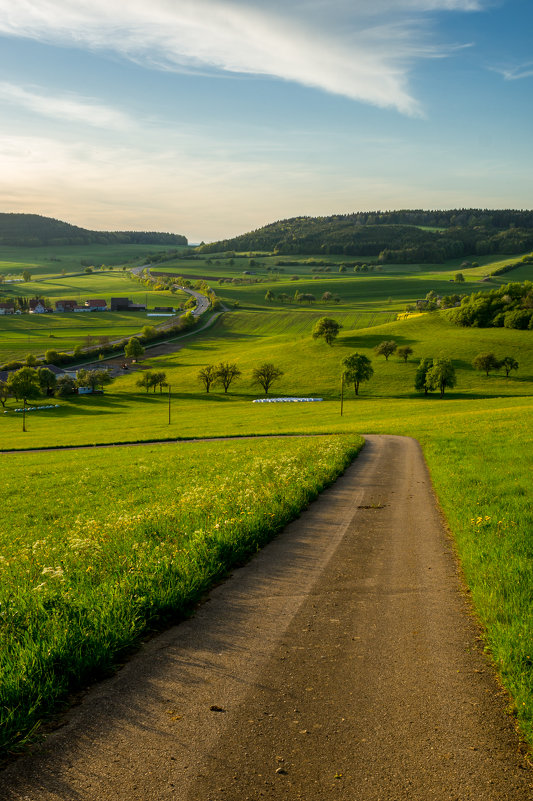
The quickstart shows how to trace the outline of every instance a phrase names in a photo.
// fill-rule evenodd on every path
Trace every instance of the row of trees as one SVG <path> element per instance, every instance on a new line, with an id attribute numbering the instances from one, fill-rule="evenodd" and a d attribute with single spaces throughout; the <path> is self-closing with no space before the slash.
<path id="1" fill-rule="evenodd" d="M 222 386 L 226 395 L 233 381 L 241 377 L 242 373 L 235 363 L 224 363 L 222 362 L 218 365 L 207 365 L 200 370 L 197 376 L 198 381 L 203 385 L 208 394 L 211 388 L 217 385 Z M 252 371 L 252 384 L 261 386 L 266 396 L 267 395 L 273 383 L 284 375 L 283 371 L 272 363 L 268 362 L 261 365 Z"/>

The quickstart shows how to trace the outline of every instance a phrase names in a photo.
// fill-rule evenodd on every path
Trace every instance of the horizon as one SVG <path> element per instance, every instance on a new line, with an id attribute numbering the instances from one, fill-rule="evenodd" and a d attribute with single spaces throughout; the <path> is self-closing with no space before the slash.
<path id="1" fill-rule="evenodd" d="M 3 180 L 0 207 L 7 213 L 36 213 L 93 230 L 167 231 L 182 234 L 193 242 L 223 240 L 282 219 L 377 210 L 474 208 L 523 209 L 533 208 L 530 136 L 533 118 L 530 99 L 533 70 L 529 39 L 533 10 L 528 0 L 359 0 L 356 9 L 342 0 L 295 1 L 289 9 L 279 0 L 179 0 L 171 8 L 162 0 L 154 0 L 149 10 L 131 0 L 127 8 L 110 8 L 100 0 L 83 9 L 71 0 L 51 0 L 44 9 L 34 0 L 21 8 L 0 0 L 3 75 L 0 91 L 3 124 L 0 145 Z"/>

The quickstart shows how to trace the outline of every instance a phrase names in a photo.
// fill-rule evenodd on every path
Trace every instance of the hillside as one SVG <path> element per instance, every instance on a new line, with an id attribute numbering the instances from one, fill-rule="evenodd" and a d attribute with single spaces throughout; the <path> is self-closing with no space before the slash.
<path id="1" fill-rule="evenodd" d="M 131 244 L 188 245 L 187 238 L 182 235 L 168 233 L 154 232 L 119 231 L 118 232 L 94 231 L 78 227 L 55 219 L 34 214 L 10 213 L 0 213 L 0 245 L 11 246 L 38 246 L 49 245 L 59 247 L 65 245 L 116 244 Z"/>
<path id="2" fill-rule="evenodd" d="M 533 248 L 533 211 L 488 211 L 471 209 L 467 210 L 434 211 L 410 210 L 391 212 L 370 212 L 322 217 L 297 217 L 275 222 L 253 231 L 233 238 L 200 246 L 199 251 L 205 253 L 236 251 L 267 251 L 279 254 L 328 254 L 378 258 L 385 263 L 440 263 L 447 259 L 498 253 L 513 254 Z"/>

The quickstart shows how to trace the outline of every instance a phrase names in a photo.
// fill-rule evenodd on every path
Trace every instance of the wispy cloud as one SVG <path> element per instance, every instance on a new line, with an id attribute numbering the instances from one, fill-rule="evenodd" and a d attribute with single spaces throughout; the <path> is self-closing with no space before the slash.
<path id="1" fill-rule="evenodd" d="M 428 14 L 441 11 L 473 12 L 481 9 L 483 0 L 331 0 L 208 0 L 130 0 L 126 3 L 110 3 L 106 0 L 16 0 L 0 0 L 0 32 L 6 35 L 28 37 L 47 42 L 117 52 L 129 59 L 160 69 L 213 71 L 254 75 L 266 75 L 316 88 L 383 107 L 393 107 L 406 114 L 417 114 L 420 108 L 408 88 L 409 68 L 416 59 L 441 55 L 446 51 L 434 41 L 427 28 Z"/>
<path id="2" fill-rule="evenodd" d="M 522 65 L 510 68 L 502 68 L 492 67 L 491 70 L 500 74 L 508 81 L 520 80 L 521 79 L 533 77 L 533 62 L 528 62 Z"/>
<path id="3" fill-rule="evenodd" d="M 71 93 L 62 95 L 53 94 L 41 87 L 23 87 L 7 82 L 0 82 L 0 100 L 9 103 L 22 107 L 40 115 L 60 120 L 64 123 L 82 123 L 90 126 L 121 131 L 131 127 L 132 122 L 127 115 L 113 108 L 106 106 L 91 98 L 80 97 Z"/>

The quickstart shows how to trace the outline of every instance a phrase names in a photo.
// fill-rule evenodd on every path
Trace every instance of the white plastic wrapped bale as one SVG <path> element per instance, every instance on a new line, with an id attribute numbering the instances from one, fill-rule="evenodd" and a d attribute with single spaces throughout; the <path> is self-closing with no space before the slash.
<path id="1" fill-rule="evenodd" d="M 289 397 L 283 398 L 268 398 L 256 399 L 251 402 L 256 403 L 290 403 L 313 402 L 320 402 L 324 400 L 321 398 L 311 398 Z"/>

